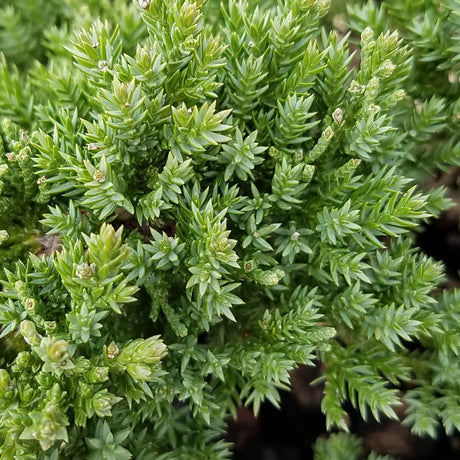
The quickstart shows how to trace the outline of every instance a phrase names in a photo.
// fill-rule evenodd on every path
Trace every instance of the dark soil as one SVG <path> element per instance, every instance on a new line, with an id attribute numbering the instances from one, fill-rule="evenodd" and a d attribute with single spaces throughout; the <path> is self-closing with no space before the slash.
<path id="1" fill-rule="evenodd" d="M 310 382 L 320 375 L 320 367 L 310 367 L 302 366 L 292 373 L 292 392 L 281 392 L 281 409 L 279 410 L 269 403 L 262 405 L 259 415 L 256 419 L 249 408 L 239 407 L 237 420 L 229 421 L 228 440 L 234 443 L 234 460 L 306 460 L 313 459 L 313 444 L 320 437 L 327 437 L 324 418 L 320 408 L 322 386 L 311 386 Z M 382 420 L 379 424 L 375 421 L 364 421 L 357 412 L 351 408 L 347 408 L 350 415 L 349 429 L 362 439 L 364 455 L 371 451 L 384 455 L 391 455 L 402 460 L 460 460 L 460 436 L 447 437 L 441 433 L 437 440 L 417 437 L 411 434 L 408 428 L 393 420 Z"/>

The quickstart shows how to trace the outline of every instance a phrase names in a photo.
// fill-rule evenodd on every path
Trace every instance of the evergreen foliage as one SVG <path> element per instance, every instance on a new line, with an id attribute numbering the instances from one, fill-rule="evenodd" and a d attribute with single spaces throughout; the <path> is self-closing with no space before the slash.
<path id="1" fill-rule="evenodd" d="M 314 445 L 314 460 L 356 460 L 364 458 L 368 460 L 392 460 L 395 458 L 388 455 L 378 455 L 372 452 L 367 457 L 363 456 L 363 449 L 360 441 L 356 436 L 340 432 L 342 433 L 332 433 L 328 439 L 318 439 Z"/>
<path id="2" fill-rule="evenodd" d="M 441 427 L 449 433 L 460 429 L 459 292 L 435 293 L 443 278 L 442 265 L 414 250 L 410 232 L 449 205 L 442 189 L 422 193 L 413 182 L 420 173 L 460 163 L 458 45 L 460 5 L 456 0 L 444 2 L 438 18 L 435 1 L 369 3 L 350 7 L 350 26 L 361 35 L 343 35 L 323 27 L 330 2 L 319 0 L 268 1 L 258 7 L 245 0 L 232 0 L 220 7 L 212 0 L 66 1 L 34 0 L 19 2 L 5 0 L 0 8 L 0 257 L 4 270 L 0 295 L 0 459 L 228 459 L 230 446 L 223 441 L 226 419 L 242 401 L 257 413 L 264 399 L 279 404 L 279 389 L 289 387 L 289 372 L 301 363 L 325 362 L 323 407 L 328 427 L 347 431 L 345 403 L 349 402 L 364 416 L 396 418 L 395 405 L 408 404 L 406 422 L 416 434 L 436 436 Z M 339 445 L 357 459 L 360 443 L 344 433 L 315 446 L 316 458 L 329 458 Z M 399 391 L 408 380 L 412 385 L 406 393 Z"/>

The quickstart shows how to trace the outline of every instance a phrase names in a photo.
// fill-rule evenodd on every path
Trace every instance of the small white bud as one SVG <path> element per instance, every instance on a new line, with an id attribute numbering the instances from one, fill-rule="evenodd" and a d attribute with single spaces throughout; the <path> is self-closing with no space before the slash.
<path id="1" fill-rule="evenodd" d="M 101 183 L 105 182 L 106 178 L 102 171 L 98 170 L 96 170 L 93 175 L 93 179 L 97 182 Z"/>
<path id="2" fill-rule="evenodd" d="M 36 305 L 36 303 L 35 299 L 31 298 L 27 298 L 25 304 L 25 308 L 26 310 L 31 312 L 35 309 Z"/>
<path id="3" fill-rule="evenodd" d="M 364 45 L 368 43 L 372 40 L 374 36 L 374 32 L 373 31 L 370 27 L 367 27 L 362 31 L 361 36 L 361 40 L 363 44 Z"/>
<path id="4" fill-rule="evenodd" d="M 404 90 L 400 89 L 398 90 L 396 90 L 393 94 L 394 99 L 397 101 L 399 101 L 403 99 L 407 94 Z"/>
<path id="5" fill-rule="evenodd" d="M 333 120 L 338 124 L 340 125 L 342 123 L 343 119 L 343 112 L 341 108 L 336 108 L 333 113 L 332 116 Z"/>
<path id="6" fill-rule="evenodd" d="M 299 232 L 296 232 L 292 233 L 291 237 L 291 241 L 297 241 L 300 235 L 300 233 Z"/>
<path id="7" fill-rule="evenodd" d="M 5 230 L 0 230 L 0 245 L 3 242 L 8 240 L 9 236 L 8 232 Z"/>
<path id="8" fill-rule="evenodd" d="M 108 65 L 107 61 L 103 60 L 102 60 L 98 62 L 98 67 L 102 72 L 106 72 L 108 69 Z"/>
<path id="9" fill-rule="evenodd" d="M 367 113 L 370 114 L 377 114 L 381 110 L 380 106 L 373 104 L 371 104 L 367 109 Z"/>
<path id="10" fill-rule="evenodd" d="M 323 135 L 325 139 L 331 139 L 334 133 L 333 129 L 329 126 L 324 130 Z"/>
<path id="11" fill-rule="evenodd" d="M 119 353 L 119 349 L 117 345 L 113 341 L 108 345 L 107 350 L 107 357 L 110 359 L 114 359 Z"/>
<path id="12" fill-rule="evenodd" d="M 95 267 L 96 268 L 94 263 L 88 264 L 87 262 L 77 265 L 76 270 L 76 276 L 81 279 L 87 279 L 94 275 L 95 271 Z"/>
<path id="13" fill-rule="evenodd" d="M 355 94 L 359 94 L 364 92 L 365 87 L 354 80 L 350 83 L 348 90 L 352 93 Z"/>
<path id="14" fill-rule="evenodd" d="M 279 278 L 277 274 L 275 273 L 268 273 L 270 274 L 266 275 L 265 282 L 267 285 L 274 285 L 278 284 L 279 280 Z"/>
<path id="15" fill-rule="evenodd" d="M 144 9 L 148 9 L 150 6 L 151 1 L 149 0 L 138 0 L 138 3 L 140 7 Z"/>
<path id="16" fill-rule="evenodd" d="M 385 60 L 383 64 L 381 65 L 380 69 L 383 75 L 387 77 L 391 75 L 394 71 L 396 69 L 396 65 L 391 61 L 389 60 Z"/>
<path id="17" fill-rule="evenodd" d="M 273 285 L 277 285 L 282 278 L 284 277 L 285 273 L 284 271 L 280 270 L 274 270 L 265 274 L 264 278 L 264 282 L 263 284 L 268 286 Z"/>

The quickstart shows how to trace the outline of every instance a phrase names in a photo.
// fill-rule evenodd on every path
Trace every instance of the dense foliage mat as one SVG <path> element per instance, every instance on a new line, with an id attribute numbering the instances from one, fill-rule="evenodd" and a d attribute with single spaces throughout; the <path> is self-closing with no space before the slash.
<path id="1" fill-rule="evenodd" d="M 224 3 L 182 0 L 96 1 L 4 0 L 0 11 L 0 261 L 5 269 L 0 294 L 0 459 L 209 459 L 229 457 L 229 445 L 223 441 L 226 419 L 242 401 L 257 413 L 264 399 L 278 405 L 280 388 L 289 387 L 289 372 L 300 363 L 324 362 L 322 407 L 328 428 L 348 429 L 345 404 L 349 403 L 363 415 L 396 417 L 395 406 L 406 404 L 405 421 L 415 433 L 435 437 L 441 428 L 448 433 L 460 428 L 460 292 L 450 291 L 438 296 L 435 289 L 443 279 L 443 266 L 414 249 L 411 231 L 449 205 L 442 188 L 423 193 L 416 185 L 426 173 L 459 163 L 459 1 L 401 1 L 350 5 L 350 32 L 345 34 L 328 15 L 328 1 L 302 0 Z M 359 440 L 342 433 L 315 447 L 318 458 L 331 458 L 331 451 L 359 451 Z"/>

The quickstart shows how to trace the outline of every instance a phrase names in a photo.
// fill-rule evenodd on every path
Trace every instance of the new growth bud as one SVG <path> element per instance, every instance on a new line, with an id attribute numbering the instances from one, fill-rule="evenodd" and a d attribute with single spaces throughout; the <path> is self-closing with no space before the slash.
<path id="1" fill-rule="evenodd" d="M 47 335 L 51 335 L 55 333 L 57 328 L 57 324 L 56 321 L 46 321 L 44 324 L 46 333 Z"/>
<path id="2" fill-rule="evenodd" d="M 343 112 L 341 108 L 336 108 L 333 113 L 332 116 L 333 120 L 339 125 L 342 123 L 343 119 Z"/>
<path id="3" fill-rule="evenodd" d="M 100 71 L 104 73 L 104 72 L 108 71 L 108 65 L 107 61 L 103 60 L 102 60 L 98 62 L 98 67 Z"/>
<path id="4" fill-rule="evenodd" d="M 52 361 L 56 362 L 61 361 L 67 357 L 68 357 L 68 349 L 69 345 L 67 341 L 63 340 L 57 340 L 49 346 L 48 351 L 48 355 Z"/>
<path id="5" fill-rule="evenodd" d="M 33 312 L 35 309 L 36 303 L 35 299 L 31 298 L 28 298 L 25 303 L 25 307 L 26 311 L 31 312 Z"/>
<path id="6" fill-rule="evenodd" d="M 363 47 L 373 40 L 374 34 L 373 30 L 369 27 L 367 27 L 362 31 L 361 36 L 361 41 Z"/>
<path id="7" fill-rule="evenodd" d="M 102 171 L 98 170 L 96 170 L 93 175 L 93 179 L 97 182 L 102 183 L 106 180 L 105 176 Z"/>
<path id="8" fill-rule="evenodd" d="M 333 136 L 334 132 L 332 128 L 333 127 L 328 126 L 324 131 L 322 135 L 323 135 L 325 139 L 329 140 Z"/>
<path id="9" fill-rule="evenodd" d="M 291 237 L 291 241 L 297 241 L 300 235 L 300 233 L 298 232 L 294 232 L 293 234 L 292 232 L 290 239 Z"/>
<path id="10" fill-rule="evenodd" d="M 9 239 L 9 235 L 7 231 L 5 230 L 0 230 L 0 245 L 4 242 L 8 240 Z"/>
<path id="11" fill-rule="evenodd" d="M 353 80 L 350 84 L 348 88 L 348 91 L 353 94 L 358 95 L 363 93 L 366 87 Z"/>
<path id="12" fill-rule="evenodd" d="M 370 105 L 366 108 L 368 114 L 371 115 L 379 113 L 381 109 L 380 106 L 373 104 Z"/>
<path id="13" fill-rule="evenodd" d="M 35 345 L 32 349 L 40 358 L 44 363 L 42 368 L 44 372 L 50 372 L 60 376 L 66 371 L 73 369 L 74 365 L 71 359 L 69 347 L 69 343 L 65 340 L 54 337 L 43 337 L 39 344 Z"/>
<path id="14" fill-rule="evenodd" d="M 144 9 L 148 9 L 150 6 L 151 1 L 149 0 L 138 0 L 138 3 L 140 7 Z"/>
<path id="15" fill-rule="evenodd" d="M 96 267 L 94 263 L 88 264 L 87 262 L 77 265 L 75 273 L 76 276 L 81 279 L 87 279 L 91 277 L 95 274 L 95 271 Z"/>
<path id="16" fill-rule="evenodd" d="M 381 73 L 384 77 L 388 77 L 389 76 L 393 73 L 396 68 L 396 66 L 393 62 L 389 60 L 385 60 L 381 66 L 380 69 Z"/>
<path id="17" fill-rule="evenodd" d="M 112 360 L 113 359 L 119 354 L 119 349 L 117 345 L 112 341 L 107 348 L 106 352 L 107 358 Z"/>

